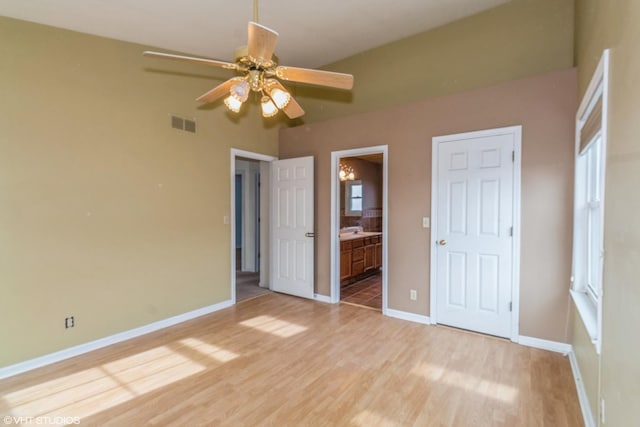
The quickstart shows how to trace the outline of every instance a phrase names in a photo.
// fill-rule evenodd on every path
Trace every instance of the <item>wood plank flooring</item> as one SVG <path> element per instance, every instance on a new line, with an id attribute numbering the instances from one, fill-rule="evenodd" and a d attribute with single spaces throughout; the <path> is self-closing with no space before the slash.
<path id="1" fill-rule="evenodd" d="M 272 293 L 164 330 L 0 381 L 0 415 L 21 416 L 80 417 L 81 426 L 414 426 L 583 426 L 568 358 L 561 355 L 517 345 L 507 341 L 446 328 L 418 324 L 382 316 L 376 312 L 342 304 L 332 305 Z"/>

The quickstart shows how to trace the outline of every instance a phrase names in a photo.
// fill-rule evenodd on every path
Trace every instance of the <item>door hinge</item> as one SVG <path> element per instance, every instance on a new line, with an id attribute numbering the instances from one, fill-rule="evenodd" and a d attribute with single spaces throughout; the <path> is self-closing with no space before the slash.
<path id="1" fill-rule="evenodd" d="M 509 311 L 512 312 L 513 310 L 513 304 L 511 301 L 509 304 Z"/>
<path id="2" fill-rule="evenodd" d="M 512 162 L 515 162 L 515 151 L 512 151 Z"/>
<path id="3" fill-rule="evenodd" d="M 511 236 L 513 236 L 513 227 L 510 227 L 509 230 L 509 236 L 513 237 Z"/>

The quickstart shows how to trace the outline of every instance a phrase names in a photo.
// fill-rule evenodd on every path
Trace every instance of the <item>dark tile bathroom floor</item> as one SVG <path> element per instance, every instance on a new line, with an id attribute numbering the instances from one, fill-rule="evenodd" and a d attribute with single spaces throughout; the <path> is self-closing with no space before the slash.
<path id="1" fill-rule="evenodd" d="M 363 306 L 381 311 L 382 305 L 382 274 L 379 272 L 376 274 L 354 283 L 348 285 L 341 288 L 341 302 Z"/>

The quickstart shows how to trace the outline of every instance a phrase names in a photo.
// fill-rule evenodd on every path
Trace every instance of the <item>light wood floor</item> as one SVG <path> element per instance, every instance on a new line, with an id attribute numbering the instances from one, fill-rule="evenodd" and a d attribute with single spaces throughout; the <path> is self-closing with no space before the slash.
<path id="1" fill-rule="evenodd" d="M 382 316 L 376 312 L 342 304 L 332 305 L 272 293 L 164 330 L 4 380 L 0 381 L 0 415 L 27 416 L 80 416 L 82 425 L 113 426 L 175 425 L 180 426 L 220 425 L 231 426 L 502 426 L 583 426 L 569 363 L 562 355 L 525 347 L 502 340 L 443 327 L 427 326 Z"/>

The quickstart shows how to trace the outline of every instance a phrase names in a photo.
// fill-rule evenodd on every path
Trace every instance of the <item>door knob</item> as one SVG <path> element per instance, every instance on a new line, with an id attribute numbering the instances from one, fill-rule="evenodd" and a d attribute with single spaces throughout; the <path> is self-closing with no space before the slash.
<path id="1" fill-rule="evenodd" d="M 445 246 L 447 243 L 447 241 L 443 239 L 439 241 L 438 240 L 438 244 L 442 246 Z"/>
<path id="2" fill-rule="evenodd" d="M 315 234 L 312 232 L 306 232 L 305 235 L 305 237 L 315 237 Z"/>

